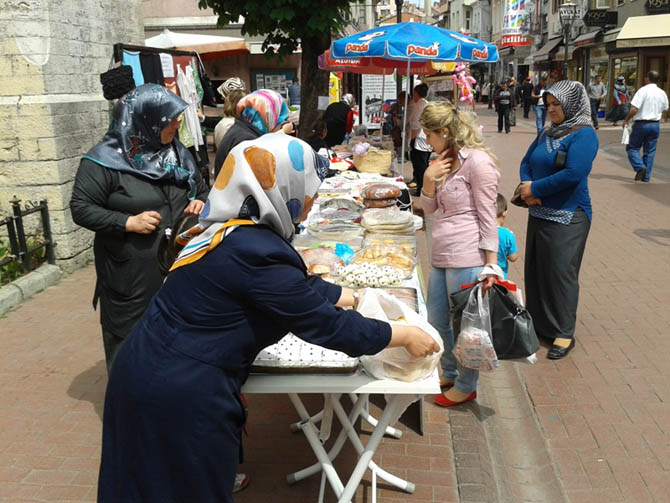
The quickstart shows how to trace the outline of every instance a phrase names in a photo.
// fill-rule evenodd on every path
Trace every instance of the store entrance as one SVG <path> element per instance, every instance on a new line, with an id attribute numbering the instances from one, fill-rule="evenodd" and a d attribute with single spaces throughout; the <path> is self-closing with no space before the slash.
<path id="1" fill-rule="evenodd" d="M 658 72 L 659 76 L 658 86 L 668 92 L 668 63 L 666 55 L 650 55 L 645 57 L 644 64 L 644 73 L 643 77 L 645 77 L 649 71 L 654 71 Z"/>

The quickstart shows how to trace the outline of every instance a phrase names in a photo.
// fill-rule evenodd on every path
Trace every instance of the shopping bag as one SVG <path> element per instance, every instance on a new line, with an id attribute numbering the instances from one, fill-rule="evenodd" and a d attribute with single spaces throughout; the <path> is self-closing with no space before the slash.
<path id="1" fill-rule="evenodd" d="M 357 309 L 358 312 L 367 317 L 385 321 L 391 324 L 402 324 L 416 326 L 428 333 L 440 345 L 440 351 L 424 358 L 413 357 L 404 347 L 387 348 L 374 355 L 364 355 L 359 358 L 366 371 L 374 377 L 380 379 L 390 378 L 405 381 L 412 381 L 425 378 L 433 374 L 443 352 L 444 345 L 439 333 L 420 315 L 395 297 L 381 290 L 373 289 L 365 289 Z"/>
<path id="2" fill-rule="evenodd" d="M 516 113 L 515 109 L 511 109 L 509 113 L 509 120 L 510 126 L 516 126 Z"/>
<path id="3" fill-rule="evenodd" d="M 518 301 L 515 295 L 501 284 L 494 284 L 489 291 L 489 303 L 491 314 L 491 330 L 494 348 L 500 360 L 518 359 L 527 357 L 538 351 L 540 346 L 534 327 L 531 315 Z"/>
<path id="4" fill-rule="evenodd" d="M 630 135 L 630 132 L 627 125 L 623 129 L 622 133 L 621 144 L 626 145 L 630 144 L 629 143 Z"/>
<path id="5" fill-rule="evenodd" d="M 499 364 L 498 359 L 491 340 L 491 326 L 489 302 L 488 295 L 484 294 L 482 283 L 478 283 L 470 289 L 467 303 L 462 311 L 462 316 L 457 340 L 453 350 L 454 355 L 459 363 L 464 367 L 482 371 L 493 371 Z"/>

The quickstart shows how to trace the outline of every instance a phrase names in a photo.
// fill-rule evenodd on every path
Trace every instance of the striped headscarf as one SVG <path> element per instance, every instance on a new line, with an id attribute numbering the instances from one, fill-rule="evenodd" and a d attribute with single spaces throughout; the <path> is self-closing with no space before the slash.
<path id="1" fill-rule="evenodd" d="M 311 206 L 320 185 L 328 171 L 329 161 L 317 155 L 309 145 L 301 140 L 282 134 L 271 134 L 249 141 L 245 141 L 236 146 L 226 158 L 213 186 L 201 214 L 199 223 L 179 235 L 176 239 L 183 248 L 171 270 L 194 262 L 212 250 L 231 232 L 239 225 L 265 224 L 289 241 L 293 238 L 295 227 L 305 208 Z"/>
<path id="2" fill-rule="evenodd" d="M 546 91 L 546 94 L 552 95 L 561 105 L 564 115 L 564 121 L 559 124 L 551 124 L 547 131 L 547 136 L 556 138 L 563 136 L 567 131 L 577 126 L 592 126 L 591 111 L 590 104 L 586 90 L 582 84 L 576 81 L 564 80 L 557 82 Z"/>
<path id="3" fill-rule="evenodd" d="M 228 79 L 222 84 L 217 88 L 218 92 L 223 96 L 224 100 L 232 90 L 238 89 L 241 90 L 246 90 L 246 87 L 244 83 L 239 77 L 233 77 Z"/>
<path id="4" fill-rule="evenodd" d="M 271 132 L 280 124 L 288 119 L 289 113 L 288 107 L 279 93 L 275 91 L 266 89 L 261 89 L 245 96 L 238 102 L 236 111 L 239 117 L 243 120 L 251 124 L 264 134 Z"/>

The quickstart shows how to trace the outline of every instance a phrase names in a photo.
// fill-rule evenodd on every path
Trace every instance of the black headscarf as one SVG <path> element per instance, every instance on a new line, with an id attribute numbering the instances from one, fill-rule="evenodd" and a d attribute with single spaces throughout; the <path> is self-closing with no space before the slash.
<path id="1" fill-rule="evenodd" d="M 170 144 L 162 145 L 160 137 L 162 129 L 182 113 L 188 106 L 186 102 L 164 87 L 154 84 L 144 84 L 131 91 L 121 98 L 114 107 L 111 124 L 103 139 L 84 156 L 102 166 L 152 180 L 174 181 L 176 185 L 189 188 L 189 198 L 193 199 L 197 192 L 195 177 L 197 167 L 192 157 L 180 141 L 175 138 Z"/>
<path id="2" fill-rule="evenodd" d="M 557 82 L 548 89 L 545 94 L 550 94 L 560 103 L 565 117 L 564 121 L 559 124 L 551 124 L 547 131 L 547 135 L 551 137 L 561 137 L 569 130 L 577 126 L 591 126 L 592 124 L 590 104 L 587 93 L 583 85 L 579 82 L 567 80 Z"/>

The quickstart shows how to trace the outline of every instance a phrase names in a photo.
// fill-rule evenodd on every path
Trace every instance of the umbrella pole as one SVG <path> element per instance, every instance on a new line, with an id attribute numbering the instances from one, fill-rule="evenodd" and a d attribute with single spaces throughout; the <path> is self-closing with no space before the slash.
<path id="1" fill-rule="evenodd" d="M 410 61 L 408 58 L 407 64 L 406 83 L 405 106 L 403 112 L 403 131 L 402 135 L 401 158 L 401 165 L 404 164 L 404 160 L 406 136 L 407 117 L 408 111 L 409 84 Z"/>
<path id="2" fill-rule="evenodd" d="M 383 136 L 384 120 L 384 114 L 383 107 L 385 100 L 385 78 L 386 76 L 385 69 L 382 74 L 382 85 L 380 109 L 382 122 L 381 121 L 380 128 L 380 139 L 383 144 L 383 140 L 384 134 Z"/>

